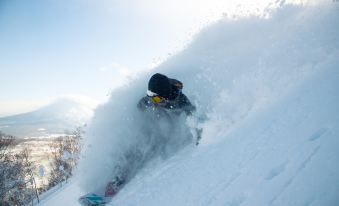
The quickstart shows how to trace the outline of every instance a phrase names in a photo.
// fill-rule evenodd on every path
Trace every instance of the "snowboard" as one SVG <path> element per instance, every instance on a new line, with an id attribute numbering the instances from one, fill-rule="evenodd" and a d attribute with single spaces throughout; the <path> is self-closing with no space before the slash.
<path id="1" fill-rule="evenodd" d="M 103 206 L 108 202 L 109 202 L 106 197 L 95 194 L 87 194 L 79 198 L 79 203 L 84 206 Z"/>
<path id="2" fill-rule="evenodd" d="M 110 202 L 113 196 L 118 192 L 120 188 L 116 184 L 115 182 L 109 182 L 106 187 L 105 194 L 103 195 L 92 193 L 90 193 L 80 197 L 79 199 L 79 203 L 84 206 L 103 206 Z"/>

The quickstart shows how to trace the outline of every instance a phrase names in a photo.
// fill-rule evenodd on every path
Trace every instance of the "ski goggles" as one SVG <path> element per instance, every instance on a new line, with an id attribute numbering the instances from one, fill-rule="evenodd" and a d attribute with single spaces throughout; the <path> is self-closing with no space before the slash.
<path id="1" fill-rule="evenodd" d="M 164 98 L 157 94 L 149 90 L 147 90 L 147 96 L 150 97 L 154 104 L 155 103 L 160 103 L 166 98 Z"/>

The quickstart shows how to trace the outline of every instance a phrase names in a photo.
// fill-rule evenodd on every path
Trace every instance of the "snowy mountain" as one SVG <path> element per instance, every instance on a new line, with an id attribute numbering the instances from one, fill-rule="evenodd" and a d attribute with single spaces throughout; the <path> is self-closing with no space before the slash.
<path id="1" fill-rule="evenodd" d="M 166 156 L 159 156 L 144 166 L 114 198 L 109 205 L 145 205 L 149 206 L 168 205 L 190 205 L 265 206 L 308 205 L 337 206 L 339 201 L 339 149 L 339 94 L 339 32 L 338 28 L 339 12 L 338 3 L 326 3 L 299 5 L 284 4 L 262 17 L 250 16 L 233 19 L 227 17 L 201 31 L 186 49 L 166 61 L 152 72 L 161 72 L 184 82 L 184 92 L 195 104 L 198 110 L 193 118 L 189 118 L 186 122 L 179 119 L 174 125 L 175 130 L 169 130 L 166 124 L 160 124 L 162 129 L 156 129 L 156 134 L 165 134 L 176 140 L 186 137 L 185 128 L 199 127 L 203 129 L 201 142 L 198 147 L 192 142 L 180 145 L 175 141 L 169 142 L 169 149 L 175 149 Z M 50 196 L 40 205 L 77 205 L 79 196 L 93 191 L 107 182 L 114 174 L 115 166 L 124 163 L 121 153 L 131 148 L 137 148 L 140 152 L 149 150 L 146 144 L 142 144 L 141 127 L 151 123 L 146 121 L 136 108 L 136 104 L 146 91 L 147 82 L 152 73 L 142 75 L 127 86 L 114 91 L 109 102 L 98 108 L 86 134 L 86 145 L 78 172 L 73 181 L 54 196 Z M 147 129 L 159 126 L 153 123 Z"/>
<path id="2" fill-rule="evenodd" d="M 93 109 L 80 102 L 70 98 L 61 98 L 44 107 L 31 112 L 0 118 L 0 130 L 6 133 L 19 137 L 35 137 L 48 136 L 54 134 L 64 134 L 66 130 L 73 131 L 77 126 L 81 126 L 87 122 L 91 118 L 93 114 Z"/>

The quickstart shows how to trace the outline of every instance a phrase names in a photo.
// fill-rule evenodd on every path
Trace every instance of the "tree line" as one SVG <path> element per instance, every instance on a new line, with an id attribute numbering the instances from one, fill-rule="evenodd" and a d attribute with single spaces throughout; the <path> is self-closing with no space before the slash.
<path id="1" fill-rule="evenodd" d="M 70 134 L 65 136 L 61 136 L 53 140 L 49 145 L 51 151 L 49 155 L 50 169 L 48 173 L 48 183 L 38 188 L 36 182 L 36 178 L 38 174 L 36 163 L 32 161 L 31 149 L 27 147 L 16 153 L 14 149 L 20 142 L 20 140 L 11 135 L 6 134 L 0 131 L 0 206 L 32 205 L 40 201 L 39 194 L 65 182 L 72 176 L 79 159 L 82 146 L 81 141 L 83 132 L 81 128 L 78 128 Z"/>

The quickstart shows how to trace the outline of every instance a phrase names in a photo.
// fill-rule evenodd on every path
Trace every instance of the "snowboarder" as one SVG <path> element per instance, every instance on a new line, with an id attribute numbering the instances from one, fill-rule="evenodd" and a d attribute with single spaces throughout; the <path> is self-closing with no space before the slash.
<path id="1" fill-rule="evenodd" d="M 157 111 L 157 114 L 165 114 L 158 111 L 163 109 L 172 114 L 182 114 L 183 112 L 188 116 L 193 114 L 196 109 L 194 105 L 192 105 L 186 95 L 182 93 L 183 83 L 178 80 L 169 78 L 163 74 L 157 73 L 149 79 L 148 85 L 147 96 L 144 97 L 139 101 L 138 106 L 139 109 L 144 111 L 149 110 L 154 113 Z M 196 128 L 195 130 L 196 134 L 196 145 L 198 145 L 201 138 L 202 131 L 201 127 L 200 129 Z"/>
<path id="2" fill-rule="evenodd" d="M 148 111 L 153 114 L 160 115 L 170 115 L 169 114 L 179 115 L 183 113 L 187 115 L 191 115 L 197 109 L 191 103 L 184 93 L 182 93 L 183 83 L 178 80 L 169 78 L 163 74 L 157 73 L 149 79 L 148 86 L 147 95 L 138 102 L 137 106 L 140 110 L 145 112 Z M 114 196 L 125 183 L 126 185 L 128 177 L 133 169 L 133 166 L 136 167 L 135 164 L 141 164 L 141 162 L 146 161 L 150 157 L 142 157 L 134 151 L 126 154 L 126 159 L 128 159 L 130 168 L 122 168 L 120 174 L 114 178 L 114 180 L 107 185 L 106 192 L 106 196 Z M 200 136 L 201 131 L 197 131 Z M 156 149 L 154 150 L 161 149 L 161 147 Z M 157 144 L 156 147 L 160 147 Z"/>
<path id="3" fill-rule="evenodd" d="M 172 119 L 176 120 L 177 115 L 192 115 L 196 108 L 191 103 L 184 93 L 182 93 L 183 83 L 178 80 L 169 78 L 163 74 L 157 73 L 149 79 L 147 94 L 145 97 L 141 98 L 137 105 L 138 109 L 143 112 L 149 112 L 149 114 L 154 117 L 164 118 L 170 121 Z M 159 144 L 153 143 L 151 141 L 150 150 L 141 154 L 136 147 L 128 151 L 124 154 L 124 158 L 128 164 L 117 167 L 116 175 L 111 182 L 107 184 L 104 196 L 101 196 L 105 202 L 109 202 L 112 197 L 127 183 L 144 164 L 166 147 L 166 141 Z M 86 200 L 89 206 L 94 204 L 90 203 L 93 194 L 89 194 L 89 196 L 84 196 L 80 199 L 84 202 Z M 198 137 L 200 136 L 201 130 L 197 131 Z M 149 137 L 153 135 L 145 135 Z M 160 133 L 155 135 L 161 135 Z"/>

